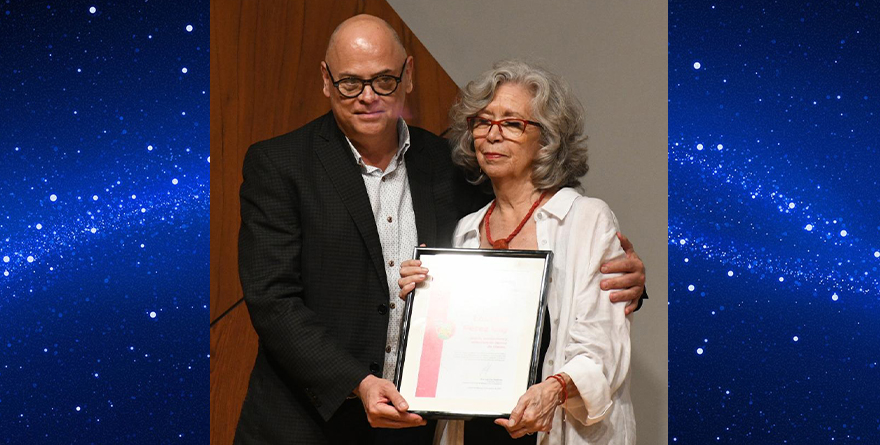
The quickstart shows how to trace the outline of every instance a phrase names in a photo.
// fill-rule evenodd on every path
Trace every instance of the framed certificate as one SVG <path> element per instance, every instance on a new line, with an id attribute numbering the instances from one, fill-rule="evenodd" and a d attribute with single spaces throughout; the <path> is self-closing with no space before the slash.
<path id="1" fill-rule="evenodd" d="M 427 279 L 408 296 L 401 330 L 398 362 L 395 380 L 398 389 L 409 404 L 409 411 L 431 418 L 507 417 L 520 397 L 534 381 L 537 370 L 552 255 L 551 251 L 536 251 L 416 248 L 415 255 L 429 271 Z"/>

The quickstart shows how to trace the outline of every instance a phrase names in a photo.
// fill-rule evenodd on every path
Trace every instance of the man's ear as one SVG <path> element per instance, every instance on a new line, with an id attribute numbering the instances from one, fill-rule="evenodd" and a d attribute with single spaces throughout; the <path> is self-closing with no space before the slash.
<path id="1" fill-rule="evenodd" d="M 328 69 L 327 68 L 326 62 L 322 61 L 320 67 L 323 83 L 322 88 L 323 94 L 329 99 L 332 91 L 332 82 L 330 78 Z"/>
<path id="2" fill-rule="evenodd" d="M 405 79 L 406 85 L 406 93 L 410 93 L 413 88 L 413 80 L 414 64 L 414 60 L 412 56 L 408 56 L 406 64 L 405 74 L 406 80 Z"/>

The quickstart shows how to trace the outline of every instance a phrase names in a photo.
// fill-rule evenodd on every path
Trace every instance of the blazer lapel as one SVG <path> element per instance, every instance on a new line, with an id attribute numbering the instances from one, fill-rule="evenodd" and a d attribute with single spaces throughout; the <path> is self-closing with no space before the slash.
<path id="1" fill-rule="evenodd" d="M 318 157 L 360 233 L 382 284 L 386 283 L 383 255 L 381 245 L 368 195 L 358 166 L 355 162 L 348 145 L 331 112 L 326 115 L 319 136 L 316 140 L 315 151 Z"/>
<path id="2" fill-rule="evenodd" d="M 436 214 L 434 202 L 433 177 L 434 172 L 432 166 L 431 159 L 427 156 L 427 152 L 414 137 L 405 157 L 412 201 L 417 228 L 418 242 L 423 243 L 430 247 L 436 246 L 436 234 L 437 230 L 436 221 Z"/>

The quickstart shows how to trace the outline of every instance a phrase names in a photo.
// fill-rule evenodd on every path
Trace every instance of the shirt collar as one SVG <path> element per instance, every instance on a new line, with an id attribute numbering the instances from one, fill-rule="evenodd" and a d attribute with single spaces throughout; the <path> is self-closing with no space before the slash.
<path id="1" fill-rule="evenodd" d="M 550 215 L 561 221 L 564 220 L 571 208 L 574 201 L 581 195 L 573 188 L 566 187 L 561 189 L 542 206 L 538 209 L 532 217 L 537 219 L 537 214 L 542 212 Z M 458 244 L 470 235 L 474 236 L 478 236 L 479 232 L 479 228 L 491 203 L 491 202 L 480 210 L 465 217 L 461 221 L 460 239 L 454 240 Z"/>
<path id="2" fill-rule="evenodd" d="M 561 189 L 539 209 L 547 213 L 561 221 L 564 220 L 571 208 L 574 201 L 581 195 L 573 188 L 566 187 Z"/>
<path id="3" fill-rule="evenodd" d="M 399 118 L 397 123 L 398 143 L 398 148 L 396 153 L 389 164 L 389 169 L 396 165 L 404 159 L 404 157 L 410 146 L 410 135 L 408 127 L 403 118 Z M 371 169 L 376 167 L 368 166 L 364 163 L 360 154 L 354 146 L 349 138 L 346 135 L 345 138 L 355 158 L 356 163 L 363 168 Z"/>

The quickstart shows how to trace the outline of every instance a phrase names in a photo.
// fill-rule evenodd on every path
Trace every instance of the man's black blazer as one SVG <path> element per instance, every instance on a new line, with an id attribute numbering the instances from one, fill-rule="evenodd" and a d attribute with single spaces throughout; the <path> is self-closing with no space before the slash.
<path id="1" fill-rule="evenodd" d="M 413 431 L 402 432 L 369 428 L 360 400 L 346 400 L 358 383 L 370 373 L 381 376 L 388 320 L 389 299 L 381 245 L 363 179 L 349 147 L 331 112 L 295 131 L 251 146 L 245 157 L 240 195 L 242 220 L 239 238 L 239 269 L 246 303 L 259 340 L 259 348 L 234 441 L 241 444 L 328 443 L 411 442 Z M 490 198 L 466 183 L 451 162 L 448 142 L 424 130 L 410 126 L 411 145 L 405 156 L 419 242 L 432 246 L 449 246 L 458 218 L 481 207 Z"/>

